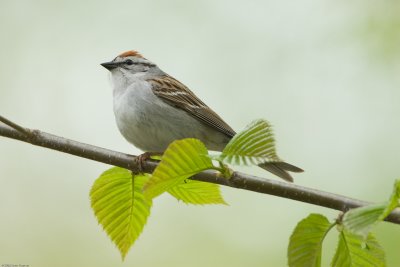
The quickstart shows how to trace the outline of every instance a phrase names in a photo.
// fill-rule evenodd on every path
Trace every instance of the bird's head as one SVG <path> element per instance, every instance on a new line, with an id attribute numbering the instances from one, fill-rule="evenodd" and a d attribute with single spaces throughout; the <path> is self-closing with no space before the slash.
<path id="1" fill-rule="evenodd" d="M 111 61 L 100 64 L 107 69 L 113 74 L 117 72 L 121 72 L 125 75 L 131 76 L 137 74 L 143 74 L 147 72 L 152 69 L 157 67 L 155 64 L 145 58 L 140 54 L 136 51 L 128 51 L 123 53 L 119 55 Z"/>

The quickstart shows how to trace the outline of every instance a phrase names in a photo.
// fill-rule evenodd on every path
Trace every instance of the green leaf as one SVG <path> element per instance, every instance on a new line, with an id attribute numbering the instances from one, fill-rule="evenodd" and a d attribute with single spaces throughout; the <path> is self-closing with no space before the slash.
<path id="1" fill-rule="evenodd" d="M 374 236 L 370 233 L 367 237 L 366 242 L 362 237 L 353 234 L 344 230 L 342 230 L 339 235 L 339 240 L 337 249 L 332 261 L 331 266 L 338 267 L 367 267 L 371 266 L 375 267 L 386 266 L 385 259 L 385 255 L 383 250 Z"/>
<path id="2" fill-rule="evenodd" d="M 119 250 L 123 260 L 130 248 L 141 233 L 150 213 L 152 202 L 145 199 L 142 193 L 143 186 L 150 176 L 146 175 L 139 175 L 133 176 L 129 170 L 117 167 L 113 167 L 102 174 L 97 179 L 93 185 L 90 194 L 92 208 L 98 221 Z"/>
<path id="3" fill-rule="evenodd" d="M 227 145 L 220 156 L 220 160 L 232 164 L 246 164 L 244 165 L 252 164 L 256 165 L 262 163 L 280 161 L 280 160 L 275 151 L 275 142 L 271 125 L 266 121 L 261 119 L 253 122 L 246 127 L 243 131 L 236 134 Z"/>
<path id="4" fill-rule="evenodd" d="M 205 182 L 190 180 L 185 180 L 184 182 L 173 187 L 168 189 L 168 193 L 177 199 L 182 201 L 187 204 L 196 204 L 200 205 L 209 204 L 228 204 L 224 200 L 221 194 L 219 185 Z"/>
<path id="5" fill-rule="evenodd" d="M 288 250 L 288 265 L 291 267 L 314 267 L 321 266 L 321 256 L 322 242 L 329 231 L 336 223 L 331 224 L 325 216 L 318 214 L 310 214 L 308 217 L 299 222 L 291 235 Z"/>
<path id="6" fill-rule="evenodd" d="M 163 155 L 160 163 L 154 171 L 151 178 L 149 180 L 145 185 L 144 190 L 145 197 L 149 199 L 153 198 L 159 195 L 173 187 L 182 183 L 186 179 L 202 171 L 209 169 L 215 169 L 210 158 L 208 156 L 208 151 L 202 142 L 196 139 L 189 138 L 187 139 L 178 140 L 171 143 Z"/>
<path id="7" fill-rule="evenodd" d="M 389 215 L 392 210 L 397 207 L 400 207 L 400 180 L 395 180 L 394 187 L 390 200 L 389 199 L 390 203 L 388 206 L 388 209 L 392 209 L 388 212 L 386 211 L 387 212 L 385 218 Z"/>
<path id="8" fill-rule="evenodd" d="M 353 209 L 345 213 L 342 223 L 345 228 L 355 234 L 360 235 L 365 238 L 371 230 L 374 225 L 380 221 L 379 219 L 382 215 L 387 207 L 388 203 L 384 203 L 372 204 L 370 205 Z"/>
<path id="9" fill-rule="evenodd" d="M 399 204 L 400 194 L 400 182 L 398 179 L 394 185 L 394 189 L 389 201 L 382 203 L 373 204 L 353 209 L 345 213 L 343 220 L 343 225 L 347 230 L 366 238 L 368 234 L 375 225 L 386 218 Z"/>

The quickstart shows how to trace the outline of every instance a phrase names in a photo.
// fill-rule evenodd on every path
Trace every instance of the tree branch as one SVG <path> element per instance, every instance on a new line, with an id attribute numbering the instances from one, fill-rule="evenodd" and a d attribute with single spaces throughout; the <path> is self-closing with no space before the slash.
<path id="1" fill-rule="evenodd" d="M 205 171 L 190 178 L 191 179 L 223 185 L 256 192 L 273 195 L 316 205 L 342 211 L 344 212 L 350 209 L 370 204 L 371 203 L 359 200 L 335 194 L 301 186 L 289 183 L 254 176 L 238 172 L 234 172 L 233 176 L 229 179 L 220 177 L 213 171 Z M 98 147 L 57 136 L 37 130 L 33 130 L 22 127 L 0 116 L 0 121 L 7 125 L 0 125 L 0 136 L 2 136 L 14 139 L 55 150 L 100 162 L 136 171 L 138 167 L 135 160 L 136 156 L 131 155 Z M 400 224 L 400 211 L 397 207 L 385 220 L 393 223 Z M 142 166 L 145 172 L 152 173 L 158 163 L 152 160 L 146 160 Z"/>

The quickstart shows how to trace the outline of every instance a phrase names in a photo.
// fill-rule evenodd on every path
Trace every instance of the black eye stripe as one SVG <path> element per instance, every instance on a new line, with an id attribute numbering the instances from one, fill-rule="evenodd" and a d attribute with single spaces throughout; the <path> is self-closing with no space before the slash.
<path id="1" fill-rule="evenodd" d="M 128 59 L 123 62 L 123 63 L 127 65 L 140 65 L 148 67 L 154 67 L 155 65 L 155 64 L 143 62 L 135 62 L 130 59 Z"/>
<path id="2" fill-rule="evenodd" d="M 153 67 L 156 65 L 149 63 L 139 63 L 141 64 L 148 67 Z"/>

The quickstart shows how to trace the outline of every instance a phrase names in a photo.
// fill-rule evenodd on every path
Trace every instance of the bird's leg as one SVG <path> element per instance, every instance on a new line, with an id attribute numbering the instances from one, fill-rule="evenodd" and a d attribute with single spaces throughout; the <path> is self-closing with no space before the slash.
<path id="1" fill-rule="evenodd" d="M 163 152 L 145 152 L 145 153 L 138 155 L 135 159 L 135 163 L 137 164 L 137 168 L 139 173 L 143 173 L 143 165 L 146 160 L 150 159 L 155 156 L 162 156 L 163 154 Z"/>

